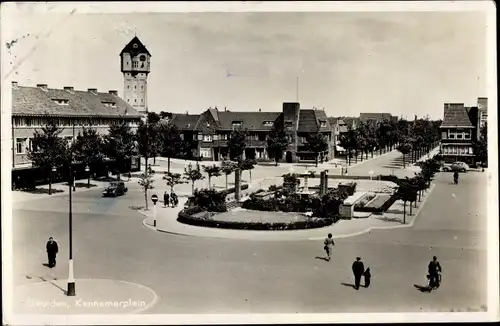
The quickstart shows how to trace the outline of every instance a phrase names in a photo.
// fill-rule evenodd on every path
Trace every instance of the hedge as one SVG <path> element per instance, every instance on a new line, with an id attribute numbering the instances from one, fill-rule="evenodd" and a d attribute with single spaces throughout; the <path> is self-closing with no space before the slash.
<path id="1" fill-rule="evenodd" d="M 393 182 L 397 184 L 399 180 L 399 178 L 397 176 L 393 175 L 380 175 L 379 178 L 379 180 L 384 181 L 388 181 Z"/>
<path id="2" fill-rule="evenodd" d="M 221 192 L 225 192 L 227 196 L 228 195 L 234 193 L 235 193 L 235 189 L 236 189 L 235 187 L 231 187 L 226 190 L 221 190 Z M 242 184 L 241 186 L 241 190 L 245 190 L 249 188 L 249 185 L 247 184 Z"/>
<path id="3" fill-rule="evenodd" d="M 248 230 L 270 231 L 275 230 L 295 230 L 316 228 L 320 228 L 332 225 L 334 221 L 333 219 L 325 218 L 314 219 L 307 221 L 301 221 L 286 223 L 281 222 L 275 223 L 244 222 L 228 221 L 219 221 L 211 219 L 205 219 L 197 218 L 184 214 L 179 213 L 178 222 L 186 224 L 196 226 L 227 229 Z"/>

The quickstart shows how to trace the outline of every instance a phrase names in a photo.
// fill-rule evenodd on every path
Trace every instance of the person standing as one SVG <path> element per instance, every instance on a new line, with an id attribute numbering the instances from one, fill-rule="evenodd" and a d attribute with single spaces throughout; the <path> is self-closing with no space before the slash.
<path id="1" fill-rule="evenodd" d="M 429 263 L 428 267 L 429 279 L 429 286 L 432 288 L 436 287 L 435 288 L 439 287 L 439 277 L 438 273 L 442 272 L 441 266 L 436 256 L 433 256 L 433 260 Z"/>
<path id="2" fill-rule="evenodd" d="M 331 233 L 329 233 L 327 237 L 324 241 L 324 249 L 326 252 L 327 257 L 326 260 L 329 261 L 330 261 L 331 257 L 332 249 L 333 251 L 334 241 Z"/>
<path id="3" fill-rule="evenodd" d="M 169 195 L 166 190 L 164 193 L 164 207 L 170 206 L 169 205 Z"/>
<path id="4" fill-rule="evenodd" d="M 355 262 L 353 262 L 352 266 L 352 270 L 354 275 L 355 281 L 355 289 L 358 290 L 359 290 L 360 282 L 361 278 L 364 273 L 364 265 L 362 261 L 361 263 L 361 258 L 359 257 L 357 257 Z"/>
<path id="5" fill-rule="evenodd" d="M 49 240 L 46 245 L 46 249 L 48 257 L 48 267 L 52 268 L 56 266 L 56 256 L 58 252 L 58 247 L 57 242 L 53 240 L 53 237 L 50 237 Z"/>

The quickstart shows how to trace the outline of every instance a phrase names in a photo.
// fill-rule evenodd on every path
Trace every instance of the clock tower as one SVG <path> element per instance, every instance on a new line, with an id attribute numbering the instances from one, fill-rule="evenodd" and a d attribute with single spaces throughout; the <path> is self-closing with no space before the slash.
<path id="1" fill-rule="evenodd" d="M 124 100 L 134 108 L 143 114 L 147 114 L 148 110 L 147 99 L 147 78 L 150 71 L 150 61 L 151 55 L 142 42 L 135 36 L 124 48 L 120 53 L 121 63 L 121 68 L 124 78 Z"/>

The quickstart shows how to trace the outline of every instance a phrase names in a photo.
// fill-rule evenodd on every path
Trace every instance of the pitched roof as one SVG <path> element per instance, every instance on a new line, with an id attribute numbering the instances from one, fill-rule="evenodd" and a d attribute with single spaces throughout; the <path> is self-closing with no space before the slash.
<path id="1" fill-rule="evenodd" d="M 272 129 L 272 125 L 264 125 L 264 121 L 271 121 L 274 123 L 276 119 L 280 116 L 281 112 L 245 112 L 223 111 L 219 111 L 218 114 L 221 129 L 229 130 L 233 128 L 232 121 L 241 121 L 241 128 L 255 131 L 259 130 L 264 131 Z"/>
<path id="2" fill-rule="evenodd" d="M 48 88 L 45 90 L 39 87 L 30 87 L 18 86 L 12 88 L 12 115 L 41 115 L 46 114 L 64 116 L 108 116 L 141 117 L 141 115 L 131 106 L 119 97 L 119 96 L 107 93 L 92 92 L 75 90 L 70 92 L 66 90 Z M 57 104 L 56 100 L 68 101 L 63 105 Z M 109 106 L 103 103 L 113 103 L 115 107 Z"/>
<path id="3" fill-rule="evenodd" d="M 171 123 L 175 125 L 181 130 L 195 130 L 197 123 L 200 118 L 199 114 L 192 115 L 186 114 L 172 114 L 172 116 Z"/>
<path id="4" fill-rule="evenodd" d="M 139 40 L 137 36 L 135 36 L 122 50 L 120 53 L 121 56 L 124 53 L 129 53 L 133 56 L 134 56 L 140 53 L 147 53 L 150 57 L 151 55 L 143 43 Z M 135 48 L 134 45 L 138 45 Z"/>
<path id="5" fill-rule="evenodd" d="M 393 119 L 393 116 L 389 113 L 360 113 L 360 117 L 359 117 L 361 121 L 374 120 L 389 120 L 389 121 Z"/>
<path id="6" fill-rule="evenodd" d="M 444 117 L 442 122 L 441 127 L 455 127 L 459 126 L 464 127 L 474 127 L 474 124 L 470 120 L 467 108 L 463 104 L 459 103 L 446 103 L 444 109 Z"/>

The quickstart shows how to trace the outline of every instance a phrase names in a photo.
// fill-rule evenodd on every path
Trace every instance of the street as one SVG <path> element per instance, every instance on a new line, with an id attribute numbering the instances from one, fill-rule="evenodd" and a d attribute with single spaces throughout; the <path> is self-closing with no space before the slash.
<path id="1" fill-rule="evenodd" d="M 421 210 L 413 228 L 373 231 L 367 234 L 336 240 L 331 263 L 320 259 L 324 254 L 322 241 L 260 241 L 212 239 L 178 236 L 152 231 L 141 226 L 144 217 L 131 208 L 144 205 L 144 196 L 135 180 L 127 183 L 129 191 L 125 196 L 114 198 L 101 198 L 101 189 L 93 189 L 75 193 L 73 199 L 73 248 L 77 294 L 79 290 L 78 279 L 113 279 L 136 283 L 153 289 L 159 299 L 146 313 L 295 313 L 448 311 L 462 309 L 478 309 L 486 304 L 486 216 L 486 173 L 471 172 L 462 174 L 458 185 L 453 185 L 451 173 L 438 173 L 435 178 L 436 188 Z M 14 286 L 47 279 L 66 279 L 68 274 L 68 196 L 48 197 L 15 204 L 13 214 Z M 427 265 L 435 254 L 443 267 L 443 285 L 431 294 L 420 292 L 414 285 L 426 285 Z M 355 291 L 349 284 L 353 284 L 351 265 L 357 255 L 361 257 L 366 267 L 370 267 L 372 272 L 372 286 Z M 394 152 L 348 169 L 350 174 L 366 174 L 370 170 L 390 174 L 390 169 L 384 167 L 400 153 Z M 51 235 L 60 244 L 56 268 L 49 269 L 41 264 L 46 263 L 45 243 Z M 268 173 L 270 169 L 257 167 L 251 174 L 254 179 Z M 282 174 L 288 167 L 284 165 L 272 175 Z"/>

